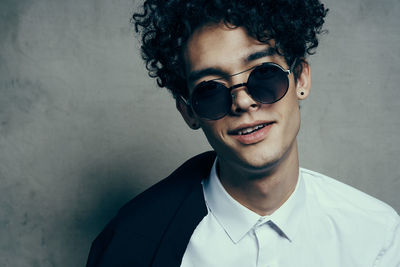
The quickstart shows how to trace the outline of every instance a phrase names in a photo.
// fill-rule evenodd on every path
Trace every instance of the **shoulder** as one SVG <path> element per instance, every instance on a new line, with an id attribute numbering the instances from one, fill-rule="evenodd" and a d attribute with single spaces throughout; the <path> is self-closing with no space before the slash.
<path id="1" fill-rule="evenodd" d="M 346 248 L 355 255 L 361 255 L 359 249 L 362 248 L 366 251 L 371 251 L 367 257 L 375 257 L 384 251 L 394 243 L 399 245 L 399 241 L 395 241 L 394 237 L 399 230 L 400 218 L 396 211 L 391 207 L 385 203 L 373 197 L 339 181 L 319 173 L 301 168 L 301 173 L 305 184 L 307 204 L 311 220 L 317 221 L 319 225 L 324 225 L 321 231 L 329 235 L 329 238 L 341 240 L 341 245 Z M 373 240 L 375 242 L 366 242 L 369 241 Z"/>
<path id="2" fill-rule="evenodd" d="M 166 178 L 155 184 L 131 200 L 121 208 L 116 217 L 117 220 L 123 219 L 127 216 L 131 216 L 138 214 L 141 216 L 150 212 L 153 214 L 157 211 L 163 213 L 181 202 L 194 187 L 201 186 L 201 181 L 208 176 L 212 165 L 215 159 L 215 152 L 210 151 L 198 155 L 188 160 Z"/>
<path id="3" fill-rule="evenodd" d="M 307 194 L 316 199 L 323 209 L 328 212 L 340 211 L 342 213 L 348 213 L 352 214 L 351 217 L 367 217 L 376 216 L 385 220 L 388 218 L 397 218 L 398 215 L 394 209 L 385 203 L 353 187 L 325 175 L 307 169 L 301 168 L 301 173 L 306 185 Z"/>
<path id="4" fill-rule="evenodd" d="M 394 209 L 385 203 L 355 188 L 322 174 L 305 169 L 300 169 L 301 178 L 305 191 L 305 212 L 307 225 L 311 228 L 316 240 L 325 240 L 323 248 L 329 248 L 331 255 L 339 255 L 345 266 L 373 266 L 378 266 L 376 264 L 385 263 L 379 266 L 393 266 L 393 262 L 398 262 L 399 258 L 396 252 L 400 247 L 400 217 Z M 356 255 L 363 257 L 353 257 Z M 391 264 L 386 264 L 387 260 Z"/>
<path id="5" fill-rule="evenodd" d="M 170 222 L 177 217 L 177 211 L 181 209 L 183 203 L 196 192 L 195 198 L 193 201 L 201 207 L 204 200 L 201 199 L 202 193 L 201 180 L 208 176 L 213 162 L 215 159 L 215 152 L 207 152 L 194 157 L 187 161 L 166 178 L 157 183 L 137 196 L 122 207 L 117 214 L 103 230 L 95 240 L 92 245 L 88 260 L 87 266 L 95 266 L 101 260 L 105 266 L 124 266 L 121 262 L 135 262 L 139 266 L 146 266 L 152 254 L 156 249 L 163 235 L 170 227 Z M 133 248 L 140 253 L 133 255 L 128 252 Z M 198 210 L 193 212 L 201 212 Z"/>

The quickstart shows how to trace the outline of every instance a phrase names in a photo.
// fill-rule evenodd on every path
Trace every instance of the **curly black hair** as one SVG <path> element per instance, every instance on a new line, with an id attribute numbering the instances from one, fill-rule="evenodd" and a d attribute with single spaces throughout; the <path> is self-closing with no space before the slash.
<path id="1" fill-rule="evenodd" d="M 274 39 L 276 52 L 283 56 L 289 65 L 297 59 L 297 67 L 295 71 L 295 78 L 301 71 L 301 63 L 307 54 L 313 54 L 318 44 L 317 34 L 323 33 L 322 26 L 328 10 L 317 0 L 145 0 L 142 12 L 133 14 L 132 19 L 136 32 L 141 34 L 141 42 L 142 56 L 145 61 L 150 77 L 157 78 L 158 86 L 168 88 L 174 96 L 181 95 L 187 98 L 188 94 L 185 73 L 185 63 L 183 55 L 186 42 L 196 29 L 207 24 L 222 22 L 231 27 L 244 27 L 249 35 L 265 43 Z"/>

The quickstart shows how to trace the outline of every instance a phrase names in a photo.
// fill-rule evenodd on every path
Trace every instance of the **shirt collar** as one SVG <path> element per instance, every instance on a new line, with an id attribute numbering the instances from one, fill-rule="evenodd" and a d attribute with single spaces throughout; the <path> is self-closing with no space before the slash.
<path id="1" fill-rule="evenodd" d="M 203 187 L 206 203 L 212 214 L 223 228 L 233 242 L 237 243 L 256 225 L 262 223 L 268 223 L 270 227 L 276 231 L 279 235 L 286 238 L 290 241 L 294 239 L 301 213 L 301 209 L 304 205 L 305 193 L 304 185 L 300 169 L 299 174 L 299 178 L 296 187 L 294 191 L 285 203 L 272 214 L 268 216 L 261 216 L 242 205 L 228 194 L 222 185 L 218 177 L 216 169 L 218 157 L 214 162 L 209 178 L 203 181 Z"/>

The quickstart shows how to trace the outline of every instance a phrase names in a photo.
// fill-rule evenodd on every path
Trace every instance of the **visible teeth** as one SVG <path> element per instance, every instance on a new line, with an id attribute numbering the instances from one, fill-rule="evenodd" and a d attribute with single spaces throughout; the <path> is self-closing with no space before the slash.
<path id="1" fill-rule="evenodd" d="M 238 132 L 239 135 L 245 135 L 253 132 L 266 126 L 264 124 L 260 124 L 262 125 L 258 125 L 253 127 L 246 128 L 239 131 Z"/>

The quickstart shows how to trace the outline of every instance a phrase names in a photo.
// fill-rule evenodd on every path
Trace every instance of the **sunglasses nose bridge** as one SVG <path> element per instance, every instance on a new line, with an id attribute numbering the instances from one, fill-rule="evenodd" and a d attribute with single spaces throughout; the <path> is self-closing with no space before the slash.
<path id="1" fill-rule="evenodd" d="M 248 83 L 242 83 L 234 85 L 230 88 L 231 100 L 232 100 L 231 104 L 231 111 L 235 114 L 239 114 L 251 110 L 249 109 L 254 109 L 259 106 L 259 103 L 253 99 L 253 98 L 250 94 L 247 87 Z"/>
<path id="2" fill-rule="evenodd" d="M 231 92 L 230 93 L 232 98 L 233 103 L 236 99 L 236 96 L 238 92 L 238 90 L 235 90 L 242 87 L 247 87 L 247 83 L 239 83 L 234 85 L 227 89 Z"/>
<path id="3" fill-rule="evenodd" d="M 247 83 L 238 83 L 240 84 L 236 84 L 230 87 L 229 90 L 231 92 L 236 89 L 242 87 L 246 87 L 247 85 Z"/>

